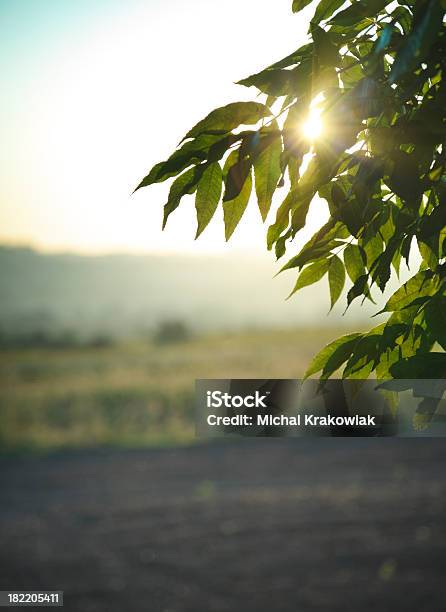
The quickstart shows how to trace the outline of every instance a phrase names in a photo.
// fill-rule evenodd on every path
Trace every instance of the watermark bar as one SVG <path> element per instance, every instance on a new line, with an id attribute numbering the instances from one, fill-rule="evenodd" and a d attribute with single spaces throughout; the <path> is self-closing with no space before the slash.
<path id="1" fill-rule="evenodd" d="M 63 591 L 0 591 L 0 607 L 20 607 L 24 606 L 43 607 L 63 607 Z"/>
<path id="2" fill-rule="evenodd" d="M 382 437 L 393 436 L 416 437 L 446 437 L 446 380 L 347 380 L 331 379 L 326 381 L 290 379 L 250 380 L 242 379 L 196 380 L 196 432 L 199 437 L 241 436 L 272 437 L 330 436 L 337 437 Z"/>

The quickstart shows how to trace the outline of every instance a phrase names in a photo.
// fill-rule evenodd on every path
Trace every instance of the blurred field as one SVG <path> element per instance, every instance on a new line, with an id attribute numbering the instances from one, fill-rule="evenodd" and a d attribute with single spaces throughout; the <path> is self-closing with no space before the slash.
<path id="1" fill-rule="evenodd" d="M 328 342 L 343 333 L 345 329 L 307 329 L 260 331 L 200 336 L 184 342 L 161 344 L 147 340 L 102 347 L 89 346 L 64 348 L 1 350 L 0 355 L 0 446 L 2 451 L 41 450 L 68 447 L 88 447 L 100 445 L 136 446 L 145 445 L 186 444 L 194 441 L 193 406 L 194 382 L 196 378 L 289 378 L 301 376 L 315 352 Z"/>

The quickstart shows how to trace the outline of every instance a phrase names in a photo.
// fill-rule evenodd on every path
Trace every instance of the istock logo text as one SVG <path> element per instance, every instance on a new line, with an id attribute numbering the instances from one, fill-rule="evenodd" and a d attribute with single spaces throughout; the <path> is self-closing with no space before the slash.
<path id="1" fill-rule="evenodd" d="M 269 392 L 261 396 L 257 390 L 254 395 L 241 396 L 239 395 L 232 395 L 228 393 L 217 390 L 218 391 L 207 391 L 207 408 L 220 408 L 221 406 L 237 408 L 244 406 L 249 408 L 254 407 L 258 408 L 260 407 L 267 408 L 265 401 Z"/>

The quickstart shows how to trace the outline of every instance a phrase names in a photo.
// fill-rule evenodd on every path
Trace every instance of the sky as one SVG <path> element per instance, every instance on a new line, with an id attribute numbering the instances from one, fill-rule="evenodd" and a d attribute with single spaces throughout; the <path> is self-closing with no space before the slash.
<path id="1" fill-rule="evenodd" d="M 215 107 L 234 101 L 253 99 L 256 93 L 233 83 L 295 50 L 305 39 L 311 7 L 296 16 L 291 13 L 291 0 L 125 0 L 0 0 L 1 39 L 0 44 L 0 139 L 0 243 L 28 245 L 47 251 L 69 251 L 85 253 L 131 252 L 174 253 L 212 253 L 238 249 L 263 253 L 266 233 L 253 197 L 240 227 L 226 245 L 221 209 L 199 240 L 194 241 L 196 223 L 193 199 L 187 198 L 169 220 L 166 230 L 161 232 L 162 208 L 168 193 L 168 183 L 143 189 L 132 196 L 132 191 L 153 164 L 168 157 L 188 129 Z M 307 232 L 321 223 L 325 214 L 321 201 L 316 203 Z"/>

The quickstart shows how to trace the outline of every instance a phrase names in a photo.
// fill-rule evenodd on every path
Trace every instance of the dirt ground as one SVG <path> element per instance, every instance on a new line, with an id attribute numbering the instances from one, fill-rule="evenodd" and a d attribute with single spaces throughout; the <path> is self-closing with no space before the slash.
<path id="1" fill-rule="evenodd" d="M 446 441 L 439 439 L 356 439 L 273 440 L 269 439 L 180 449 L 76 452 L 37 457 L 9 457 L 0 460 L 0 589 L 56 589 L 65 591 L 65 609 L 78 611 L 222 612 L 371 611 L 434 611 L 444 609 L 446 552 Z"/>

